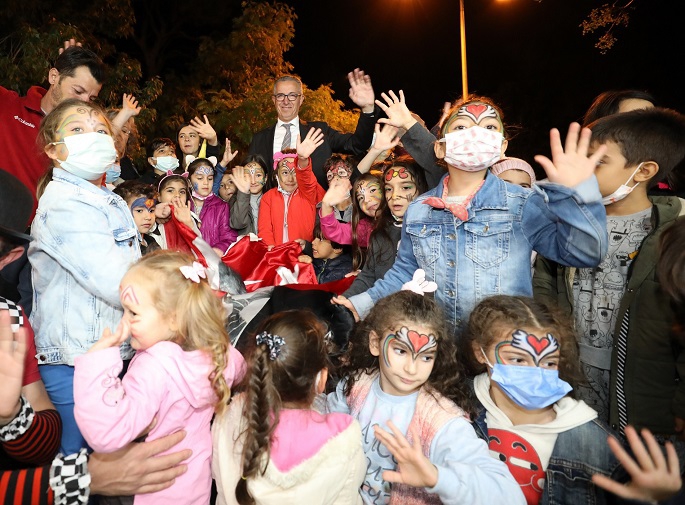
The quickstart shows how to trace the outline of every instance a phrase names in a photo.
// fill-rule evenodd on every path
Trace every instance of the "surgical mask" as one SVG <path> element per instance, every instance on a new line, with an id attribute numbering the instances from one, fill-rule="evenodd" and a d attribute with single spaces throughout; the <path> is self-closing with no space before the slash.
<path id="1" fill-rule="evenodd" d="M 517 404 L 527 410 L 535 410 L 544 408 L 555 403 L 569 393 L 572 389 L 571 385 L 559 378 L 558 371 L 539 367 L 508 365 L 497 363 L 493 366 L 486 360 L 492 370 L 491 381 L 496 382 L 509 398 Z"/>
<path id="2" fill-rule="evenodd" d="M 628 196 L 640 183 L 636 183 L 633 187 L 627 186 L 632 180 L 635 175 L 640 169 L 644 163 L 640 163 L 636 169 L 631 175 L 626 182 L 617 188 L 614 192 L 607 196 L 602 198 L 602 202 L 605 206 L 622 200 Z"/>
<path id="3" fill-rule="evenodd" d="M 471 172 L 481 171 L 488 168 L 501 158 L 501 152 L 504 139 L 502 133 L 477 126 L 448 133 L 439 141 L 445 143 L 445 160 L 449 165 L 461 170 Z"/>
<path id="4" fill-rule="evenodd" d="M 115 163 L 117 154 L 112 137 L 111 136 L 95 132 L 66 136 L 62 142 L 55 142 L 51 144 L 66 144 L 68 155 L 65 161 L 58 161 L 61 168 L 85 180 L 94 181 L 101 177 Z"/>
<path id="5" fill-rule="evenodd" d="M 121 173 L 121 168 L 120 164 L 115 163 L 108 168 L 106 172 L 106 183 L 113 183 L 120 177 Z"/>
<path id="6" fill-rule="evenodd" d="M 156 163 L 155 168 L 162 171 L 174 170 L 179 167 L 179 161 L 176 157 L 170 156 L 162 156 L 156 158 Z"/>

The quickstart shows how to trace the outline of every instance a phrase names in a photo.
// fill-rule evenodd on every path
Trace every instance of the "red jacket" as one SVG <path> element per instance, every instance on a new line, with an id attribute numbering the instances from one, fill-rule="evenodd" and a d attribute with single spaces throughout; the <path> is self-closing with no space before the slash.
<path id="1" fill-rule="evenodd" d="M 38 147 L 36 141 L 41 122 L 44 116 L 41 107 L 41 100 L 48 91 L 38 86 L 32 86 L 25 97 L 20 97 L 16 92 L 0 87 L 0 132 L 0 167 L 18 178 L 35 196 L 37 181 L 51 164 L 48 157 Z"/>
<path id="2" fill-rule="evenodd" d="M 300 239 L 312 242 L 316 216 L 316 204 L 323 199 L 325 191 L 318 183 L 316 178 L 312 171 L 311 157 L 306 168 L 296 168 L 296 175 L 298 187 L 290 198 L 287 215 L 288 237 L 289 241 Z M 283 243 L 283 228 L 285 211 L 284 196 L 276 187 L 265 193 L 261 199 L 258 220 L 258 235 L 268 245 L 279 245 Z"/>

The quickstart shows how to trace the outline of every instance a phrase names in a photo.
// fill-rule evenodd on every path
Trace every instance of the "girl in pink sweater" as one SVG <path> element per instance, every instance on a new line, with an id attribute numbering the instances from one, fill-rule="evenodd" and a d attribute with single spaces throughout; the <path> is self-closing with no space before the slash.
<path id="1" fill-rule="evenodd" d="M 210 421 L 215 411 L 220 413 L 226 408 L 232 383 L 243 374 L 244 361 L 240 353 L 230 346 L 224 323 L 224 312 L 220 301 L 208 284 L 204 267 L 185 254 L 171 251 L 157 251 L 146 256 L 130 269 L 120 283 L 120 297 L 124 310 L 124 317 L 114 333 L 106 329 L 101 339 L 85 354 L 75 360 L 75 416 L 80 429 L 89 445 L 98 452 L 114 452 L 137 438 L 151 426 L 146 439 L 153 440 L 184 429 L 188 435 L 173 450 L 192 449 L 192 456 L 185 462 L 188 468 L 170 488 L 154 493 L 135 496 L 134 504 L 169 503 L 207 505 L 210 499 L 211 479 L 210 467 L 211 453 Z M 122 381 L 118 378 L 123 366 L 117 347 L 130 336 L 132 347 L 137 351 Z"/>

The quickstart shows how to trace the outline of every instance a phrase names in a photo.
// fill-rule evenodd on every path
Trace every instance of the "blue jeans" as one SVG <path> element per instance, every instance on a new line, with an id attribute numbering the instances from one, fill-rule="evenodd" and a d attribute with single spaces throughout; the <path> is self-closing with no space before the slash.
<path id="1" fill-rule="evenodd" d="M 81 434 L 74 417 L 74 404 L 73 389 L 74 367 L 66 365 L 39 365 L 40 373 L 50 399 L 54 405 L 61 417 L 63 426 L 60 452 L 66 455 L 78 452 L 83 447 L 89 447 Z"/>

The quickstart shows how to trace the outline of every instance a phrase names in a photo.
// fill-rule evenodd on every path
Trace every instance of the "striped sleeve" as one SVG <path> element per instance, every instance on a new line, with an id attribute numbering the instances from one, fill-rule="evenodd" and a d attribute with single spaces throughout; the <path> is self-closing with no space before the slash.
<path id="1" fill-rule="evenodd" d="M 28 431 L 15 440 L 2 443 L 3 448 L 10 457 L 25 464 L 38 465 L 50 464 L 58 450 L 60 442 L 62 429 L 61 419 L 56 410 L 44 410 L 34 413 L 34 418 Z"/>
<path id="2" fill-rule="evenodd" d="M 0 472 L 0 505 L 20 505 L 24 504 L 41 505 L 52 505 L 54 502 L 54 494 L 49 485 L 49 471 L 50 465 L 46 466 L 28 469 Z"/>

